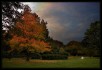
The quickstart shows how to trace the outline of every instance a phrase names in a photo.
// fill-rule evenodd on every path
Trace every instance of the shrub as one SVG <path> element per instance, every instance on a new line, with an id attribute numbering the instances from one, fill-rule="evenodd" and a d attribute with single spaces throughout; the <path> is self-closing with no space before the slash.
<path id="1" fill-rule="evenodd" d="M 69 57 L 67 55 L 63 54 L 42 54 L 42 59 L 45 60 L 56 60 L 63 59 L 67 59 Z"/>
<path id="2" fill-rule="evenodd" d="M 38 53 L 30 53 L 31 60 L 32 59 L 41 59 L 41 55 Z"/>

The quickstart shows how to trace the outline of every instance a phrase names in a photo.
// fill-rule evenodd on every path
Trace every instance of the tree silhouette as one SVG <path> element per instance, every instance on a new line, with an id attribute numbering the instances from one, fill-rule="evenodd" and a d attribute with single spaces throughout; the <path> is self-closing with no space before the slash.
<path id="1" fill-rule="evenodd" d="M 82 41 L 83 46 L 84 46 L 90 50 L 93 49 L 93 52 L 89 53 L 95 55 L 99 55 L 100 53 L 101 42 L 100 38 L 101 40 L 100 31 L 100 22 L 98 21 L 95 22 L 90 24 L 90 26 L 85 33 L 84 39 Z"/>
<path id="2" fill-rule="evenodd" d="M 2 2 L 2 22 L 3 28 L 9 29 L 10 28 L 13 26 L 17 18 L 18 18 L 22 15 L 21 14 L 18 10 L 19 9 L 23 9 L 23 4 L 19 2 Z"/>

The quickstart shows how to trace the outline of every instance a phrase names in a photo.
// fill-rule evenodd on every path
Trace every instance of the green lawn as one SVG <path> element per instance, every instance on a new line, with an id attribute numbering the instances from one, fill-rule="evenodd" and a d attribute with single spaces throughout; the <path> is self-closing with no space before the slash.
<path id="1" fill-rule="evenodd" d="M 100 68 L 100 59 L 99 58 L 91 57 L 85 57 L 84 59 L 80 59 L 80 57 L 69 57 L 69 59 L 67 60 L 31 60 L 28 62 L 21 58 L 12 58 L 10 62 L 10 60 L 5 58 L 5 59 L 2 60 L 2 67 L 5 68 Z"/>

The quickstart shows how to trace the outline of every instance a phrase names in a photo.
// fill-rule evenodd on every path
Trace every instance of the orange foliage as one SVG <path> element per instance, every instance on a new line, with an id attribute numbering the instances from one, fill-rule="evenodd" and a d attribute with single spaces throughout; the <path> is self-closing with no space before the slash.
<path id="1" fill-rule="evenodd" d="M 46 28 L 44 28 L 40 22 L 38 23 L 37 19 L 39 18 L 37 17 L 33 14 L 29 12 L 24 12 L 23 16 L 21 16 L 21 22 L 20 20 L 16 22 L 15 29 L 11 31 L 11 32 L 13 36 L 11 40 L 9 42 L 12 48 L 13 47 L 19 47 L 19 49 L 23 47 L 27 47 L 32 48 L 30 50 L 33 48 L 37 51 L 39 52 L 50 51 L 51 49 L 50 45 L 46 42 L 44 42 L 45 36 L 44 31 L 45 33 Z"/>

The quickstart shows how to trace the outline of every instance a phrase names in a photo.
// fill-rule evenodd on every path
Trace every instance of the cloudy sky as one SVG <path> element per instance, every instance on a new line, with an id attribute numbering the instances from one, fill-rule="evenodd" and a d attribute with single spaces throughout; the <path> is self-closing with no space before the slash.
<path id="1" fill-rule="evenodd" d="M 50 37 L 54 38 L 52 39 L 58 40 L 64 43 L 64 44 L 68 43 L 68 42 L 73 40 L 77 41 L 81 41 L 83 38 L 84 34 L 86 30 L 89 26 L 91 22 L 93 22 L 97 20 L 100 20 L 100 3 L 96 2 L 22 2 L 25 4 L 29 5 L 32 11 L 33 12 L 37 13 L 40 18 L 43 19 L 48 22 L 47 27 L 48 28 Z"/>

